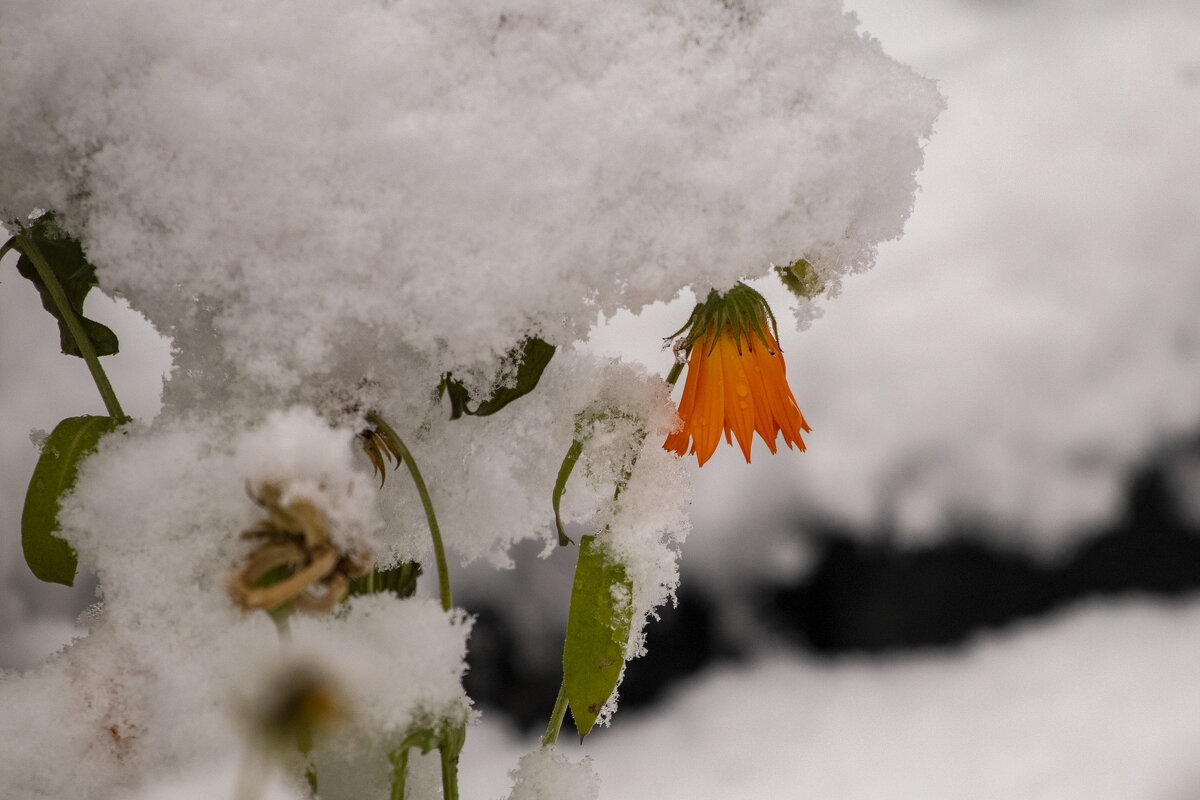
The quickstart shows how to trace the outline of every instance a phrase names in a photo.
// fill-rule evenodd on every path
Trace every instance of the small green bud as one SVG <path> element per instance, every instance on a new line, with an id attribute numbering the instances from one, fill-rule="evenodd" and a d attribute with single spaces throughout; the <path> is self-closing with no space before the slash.
<path id="1" fill-rule="evenodd" d="M 812 299 L 823 293 L 825 285 L 809 262 L 803 258 L 796 261 L 789 266 L 774 266 L 775 271 L 787 289 L 799 298 Z"/>

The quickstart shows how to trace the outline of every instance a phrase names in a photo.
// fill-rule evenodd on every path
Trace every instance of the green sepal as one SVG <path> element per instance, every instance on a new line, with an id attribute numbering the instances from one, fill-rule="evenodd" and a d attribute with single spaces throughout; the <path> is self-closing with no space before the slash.
<path id="1" fill-rule="evenodd" d="M 350 582 L 347 598 L 362 595 L 390 591 L 402 599 L 410 597 L 416 592 L 418 578 L 422 573 L 421 565 L 417 562 L 408 561 L 391 568 L 382 570 L 375 570 L 370 574 L 354 579 Z"/>
<path id="2" fill-rule="evenodd" d="M 623 565 L 613 560 L 604 549 L 596 544 L 594 535 L 581 538 L 580 549 L 571 598 L 563 660 L 565 693 L 581 740 L 592 728 L 601 710 L 616 688 L 624 663 L 625 650 L 629 639 L 633 612 L 632 583 Z"/>
<path id="3" fill-rule="evenodd" d="M 107 326 L 83 316 L 83 306 L 86 295 L 97 283 L 95 268 L 87 261 L 79 241 L 69 236 L 57 223 L 53 213 L 46 213 L 20 232 L 32 239 L 61 285 L 69 304 L 79 319 L 98 356 L 113 355 L 119 351 L 119 344 L 116 334 Z M 82 358 L 82 353 L 51 293 L 29 257 L 23 251 L 17 263 L 18 273 L 33 283 L 41 296 L 43 307 L 58 320 L 61 353 Z M 17 237 L 13 237 L 3 248 L 21 250 Z"/>
<path id="4" fill-rule="evenodd" d="M 774 270 L 786 288 L 798 297 L 806 299 L 813 299 L 822 293 L 826 287 L 810 263 L 805 259 L 799 259 L 788 266 L 775 266 Z"/>
<path id="5" fill-rule="evenodd" d="M 772 347 L 767 338 L 766 326 L 769 322 L 775 341 L 779 338 L 777 322 L 766 300 L 760 293 L 744 283 L 739 282 L 727 292 L 721 293 L 711 289 L 705 301 L 696 305 L 684 326 L 664 340 L 668 343 L 687 332 L 678 348 L 687 358 L 695 344 L 702 337 L 709 337 L 709 355 L 715 349 L 721 332 L 729 328 L 740 354 L 744 336 L 748 340 L 752 334 L 766 347 Z"/>
<path id="6" fill-rule="evenodd" d="M 80 462 L 95 449 L 101 437 L 117 428 L 122 421 L 108 416 L 81 416 L 66 418 L 58 424 L 47 439 L 30 481 L 22 516 L 22 544 L 26 562 L 34 575 L 41 580 L 72 586 L 77 568 L 77 555 L 69 543 L 53 534 L 61 528 L 58 518 L 61 498 L 74 487 Z"/>
<path id="7" fill-rule="evenodd" d="M 466 738 L 466 720 L 443 719 L 436 722 L 416 725 L 407 730 L 399 746 L 388 753 L 391 769 L 391 800 L 405 800 L 409 751 L 415 747 L 423 754 L 427 754 L 435 748 L 439 750 L 442 764 L 443 796 L 449 800 L 457 800 L 457 766 Z"/>
<path id="8" fill-rule="evenodd" d="M 529 337 L 509 353 L 509 358 L 518 365 L 515 386 L 499 386 L 490 396 L 478 402 L 473 411 L 467 403 L 472 399 L 462 382 L 455 380 L 449 372 L 444 376 L 438 392 L 449 396 L 451 403 L 451 419 L 457 419 L 463 415 L 486 416 L 496 413 L 513 401 L 533 391 L 546 367 L 554 356 L 556 347 L 536 337 Z"/>

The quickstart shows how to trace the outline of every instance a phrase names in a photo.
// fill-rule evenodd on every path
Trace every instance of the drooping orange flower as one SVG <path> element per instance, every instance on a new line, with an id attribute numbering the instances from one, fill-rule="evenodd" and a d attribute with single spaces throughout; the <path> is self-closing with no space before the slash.
<path id="1" fill-rule="evenodd" d="M 740 283 L 723 296 L 713 291 L 706 302 L 697 306 L 687 324 L 675 335 L 689 330 L 682 347 L 689 351 L 688 372 L 678 411 L 682 425 L 668 436 L 663 447 L 682 456 L 694 453 L 701 467 L 714 453 L 723 431 L 728 444 L 735 436 L 749 464 L 753 436 L 756 431 L 773 454 L 777 451 L 776 440 L 780 432 L 789 448 L 806 449 L 800 432 L 811 432 L 787 383 L 785 365 L 774 329 L 774 319 L 764 298 L 751 288 Z"/>

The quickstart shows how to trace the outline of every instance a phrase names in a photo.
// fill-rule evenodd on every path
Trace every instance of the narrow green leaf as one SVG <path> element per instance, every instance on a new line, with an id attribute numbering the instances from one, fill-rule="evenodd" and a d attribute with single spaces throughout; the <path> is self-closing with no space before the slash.
<path id="1" fill-rule="evenodd" d="M 83 316 L 82 311 L 86 295 L 97 283 L 95 268 L 87 261 L 79 241 L 69 236 L 57 223 L 52 212 L 39 217 L 23 234 L 32 238 L 61 285 L 72 309 L 78 317 L 98 356 L 117 354 L 120 346 L 115 333 L 107 326 Z M 33 283 L 40 294 L 44 308 L 58 320 L 61 351 L 66 355 L 83 356 L 48 288 L 27 255 L 22 253 L 17 264 L 18 273 Z"/>
<path id="2" fill-rule="evenodd" d="M 61 528 L 58 519 L 61 497 L 73 487 L 81 461 L 95 449 L 101 437 L 115 429 L 121 421 L 108 416 L 79 416 L 65 419 L 57 425 L 47 440 L 32 476 L 26 496 L 22 518 L 22 544 L 26 562 L 35 576 L 44 581 L 72 586 L 77 568 L 77 556 L 68 542 L 53 534 Z"/>
<path id="3" fill-rule="evenodd" d="M 496 413 L 513 401 L 533 391 L 546 367 L 552 359 L 557 348 L 536 337 L 532 337 L 523 341 L 519 347 L 510 352 L 509 357 L 518 365 L 515 386 L 499 386 L 489 397 L 482 399 L 473 411 L 467 404 L 469 395 L 464 385 L 449 374 L 444 376 L 438 391 L 449 395 L 452 406 L 451 419 L 456 419 L 463 414 L 478 416 L 486 416 Z"/>
<path id="4" fill-rule="evenodd" d="M 485 416 L 495 413 L 511 402 L 531 392 L 537 385 L 543 372 L 555 354 L 556 348 L 538 338 L 529 338 L 522 344 L 515 386 L 497 388 L 490 398 L 481 402 L 473 413 L 478 416 Z"/>
<path id="5" fill-rule="evenodd" d="M 451 404 L 451 420 L 459 419 L 464 413 L 470 414 L 467 404 L 471 398 L 463 383 L 454 380 L 448 372 L 444 377 L 439 388 L 439 395 L 444 394 L 449 396 Z"/>
<path id="6" fill-rule="evenodd" d="M 560 546 L 566 546 L 572 542 L 566 534 L 560 515 L 560 503 L 566 487 L 567 482 L 583 450 L 583 441 L 577 438 L 573 440 L 559 470 L 553 491 L 552 502 Z"/>
<path id="7" fill-rule="evenodd" d="M 593 535 L 581 538 L 579 557 L 572 591 L 563 661 L 566 696 L 581 739 L 591 730 L 601 710 L 614 691 L 621 673 L 632 620 L 632 584 L 623 565 L 614 561 L 595 541 Z"/>

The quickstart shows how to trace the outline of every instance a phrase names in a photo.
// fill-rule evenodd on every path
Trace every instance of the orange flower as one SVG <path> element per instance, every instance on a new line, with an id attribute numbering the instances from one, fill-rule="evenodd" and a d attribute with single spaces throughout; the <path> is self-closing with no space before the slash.
<path id="1" fill-rule="evenodd" d="M 694 452 L 701 467 L 714 453 L 723 429 L 727 443 L 735 436 L 749 464 L 753 434 L 757 432 L 773 454 L 777 451 L 776 438 L 780 432 L 789 448 L 806 449 L 800 433 L 810 431 L 788 385 L 781 350 L 772 331 L 774 318 L 761 295 L 741 283 L 724 296 L 712 292 L 705 304 L 698 305 L 687 325 L 680 331 L 691 329 L 683 345 L 690 350 L 688 373 L 678 411 L 682 426 L 667 437 L 663 448 L 683 456 Z"/>

